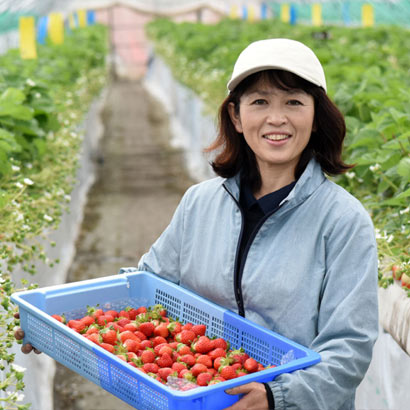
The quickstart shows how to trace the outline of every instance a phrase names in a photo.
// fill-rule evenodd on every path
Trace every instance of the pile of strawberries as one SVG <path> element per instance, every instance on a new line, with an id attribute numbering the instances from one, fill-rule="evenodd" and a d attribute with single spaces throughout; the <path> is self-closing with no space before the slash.
<path id="1" fill-rule="evenodd" d="M 232 379 L 266 369 L 263 365 L 247 355 L 243 349 L 231 350 L 228 342 L 221 338 L 209 338 L 206 334 L 206 326 L 202 324 L 182 323 L 167 316 L 166 310 L 160 304 L 152 307 L 127 308 L 118 312 L 113 310 L 104 311 L 96 307 L 89 307 L 87 315 L 77 320 L 70 320 L 66 323 L 65 317 L 58 315 L 51 315 L 57 320 L 66 324 L 72 329 L 134 367 L 159 381 L 165 384 L 169 376 L 182 378 L 201 386 L 206 386 Z"/>

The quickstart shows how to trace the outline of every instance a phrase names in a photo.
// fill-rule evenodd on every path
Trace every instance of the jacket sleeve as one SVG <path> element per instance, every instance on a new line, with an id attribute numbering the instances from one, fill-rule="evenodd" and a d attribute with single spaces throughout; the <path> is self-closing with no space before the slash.
<path id="1" fill-rule="evenodd" d="M 313 366 L 292 373 L 279 375 L 275 380 L 269 383 L 274 396 L 276 410 L 287 409 L 320 410 L 350 408 L 357 387 L 363 378 L 370 363 L 373 348 L 378 332 L 378 318 L 377 249 L 372 222 L 365 211 L 353 214 L 351 210 L 346 210 L 344 215 L 340 216 L 325 238 L 325 255 L 326 271 L 322 287 L 317 325 L 317 335 L 309 347 L 321 355 L 321 362 Z"/>
<path id="2" fill-rule="evenodd" d="M 148 252 L 143 255 L 139 261 L 137 270 L 148 271 L 156 274 L 175 283 L 179 284 L 180 276 L 180 254 L 184 228 L 184 209 L 188 194 L 189 189 L 181 200 L 172 218 L 170 223 L 164 231 L 151 247 Z"/>

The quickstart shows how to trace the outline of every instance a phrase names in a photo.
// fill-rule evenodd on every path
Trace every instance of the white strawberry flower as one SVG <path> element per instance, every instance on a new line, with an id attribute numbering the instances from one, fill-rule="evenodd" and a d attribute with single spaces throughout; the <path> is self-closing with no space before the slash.
<path id="1" fill-rule="evenodd" d="M 25 372 L 26 370 L 26 368 L 14 363 L 10 366 L 14 371 L 19 372 Z"/>
<path id="2" fill-rule="evenodd" d="M 29 178 L 24 178 L 23 182 L 27 185 L 32 185 L 35 183 Z"/>
<path id="3" fill-rule="evenodd" d="M 47 221 L 49 222 L 53 221 L 53 218 L 50 216 L 46 214 L 44 214 L 43 218 Z"/>

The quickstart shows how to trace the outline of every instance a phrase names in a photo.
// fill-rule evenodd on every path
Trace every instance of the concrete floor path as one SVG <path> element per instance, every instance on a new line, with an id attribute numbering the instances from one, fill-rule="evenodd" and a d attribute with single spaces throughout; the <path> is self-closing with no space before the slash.
<path id="1" fill-rule="evenodd" d="M 183 163 L 182 154 L 169 146 L 170 134 L 167 117 L 162 106 L 145 91 L 140 81 L 114 80 L 109 88 L 103 115 L 103 121 L 105 130 L 97 160 L 99 164 L 97 179 L 89 194 L 80 235 L 77 242 L 75 259 L 69 272 L 68 282 L 76 281 L 116 274 L 122 266 L 136 266 L 140 256 L 145 252 L 167 225 L 183 193 L 192 182 L 186 174 Z M 54 410 L 128 410 L 132 408 L 121 400 L 116 398 L 93 383 L 58 364 L 54 392 Z"/>

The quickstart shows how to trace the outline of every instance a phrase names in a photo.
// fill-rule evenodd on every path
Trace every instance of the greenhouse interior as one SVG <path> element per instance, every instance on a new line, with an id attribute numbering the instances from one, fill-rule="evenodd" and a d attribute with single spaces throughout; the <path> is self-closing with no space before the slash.
<path id="1" fill-rule="evenodd" d="M 410 0 L 288 0 L 1 0 L 0 5 L 0 410 L 253 410 L 290 409 L 313 410 L 406 410 L 410 408 L 410 25 Z"/>

